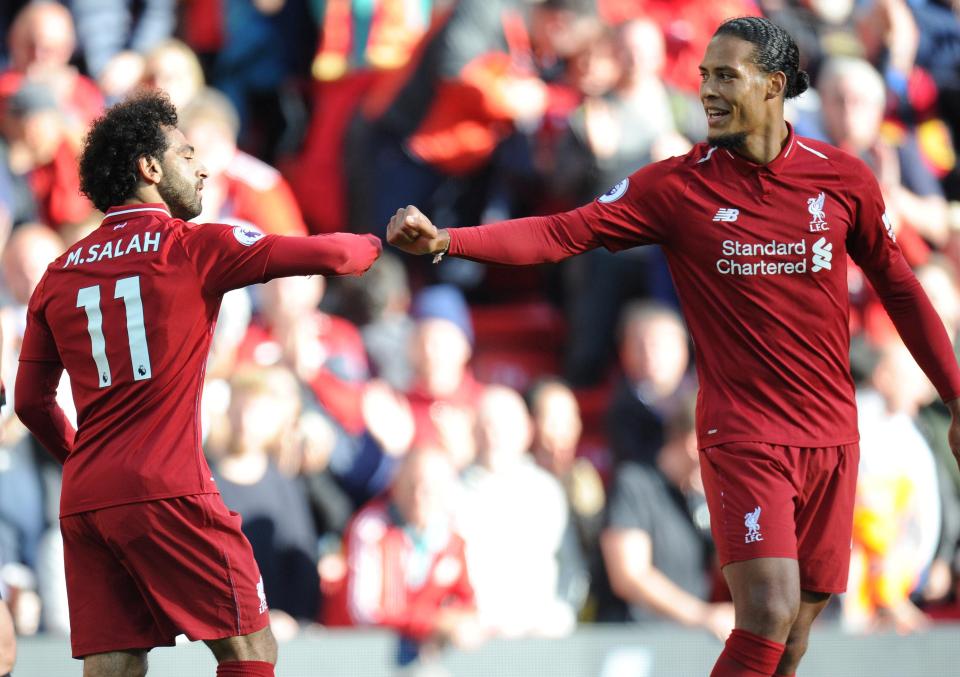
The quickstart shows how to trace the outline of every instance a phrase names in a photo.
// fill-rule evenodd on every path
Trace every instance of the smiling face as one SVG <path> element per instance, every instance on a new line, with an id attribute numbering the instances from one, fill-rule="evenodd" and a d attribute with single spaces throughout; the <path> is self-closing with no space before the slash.
<path id="1" fill-rule="evenodd" d="M 175 128 L 169 128 L 165 131 L 168 141 L 168 147 L 160 162 L 163 174 L 157 186 L 157 190 L 173 216 L 185 220 L 191 219 L 201 214 L 201 193 L 204 180 L 207 176 L 206 167 L 196 158 L 195 149 L 189 143 L 181 131 Z"/>
<path id="2" fill-rule="evenodd" d="M 730 35 L 718 35 L 711 40 L 699 69 L 701 78 L 700 96 L 708 121 L 708 142 L 712 145 L 733 148 L 743 146 L 748 136 L 761 130 L 768 120 L 770 113 L 770 103 L 778 89 L 782 89 L 783 73 L 764 73 L 754 62 L 755 44 Z M 779 76 L 780 82 L 774 81 Z"/>

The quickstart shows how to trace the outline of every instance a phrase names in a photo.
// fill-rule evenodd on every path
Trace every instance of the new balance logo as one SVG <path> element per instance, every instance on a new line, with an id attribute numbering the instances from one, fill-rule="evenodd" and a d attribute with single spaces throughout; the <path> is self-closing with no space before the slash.
<path id="1" fill-rule="evenodd" d="M 127 222 L 123 222 L 114 226 L 113 229 L 115 231 L 121 229 L 123 229 L 127 224 Z"/>
<path id="2" fill-rule="evenodd" d="M 720 208 L 713 218 L 713 222 L 733 222 L 737 221 L 739 214 L 739 210 L 734 208 Z"/>
<path id="3" fill-rule="evenodd" d="M 762 509 L 758 506 L 752 511 L 744 515 L 744 523 L 747 530 L 745 537 L 745 543 L 751 543 L 764 540 L 760 531 L 759 520 Z"/>
<path id="4" fill-rule="evenodd" d="M 812 272 L 818 272 L 825 269 L 832 270 L 832 243 L 827 242 L 826 237 L 822 237 L 812 245 Z"/>

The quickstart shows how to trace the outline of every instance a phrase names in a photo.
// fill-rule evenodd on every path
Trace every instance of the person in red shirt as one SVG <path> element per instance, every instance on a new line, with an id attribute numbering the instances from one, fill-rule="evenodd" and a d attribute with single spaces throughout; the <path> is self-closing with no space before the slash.
<path id="1" fill-rule="evenodd" d="M 356 626 L 373 625 L 392 629 L 401 636 L 398 660 L 407 664 L 423 650 L 451 643 L 461 649 L 477 646 L 486 633 L 477 617 L 474 591 L 470 580 L 464 539 L 453 526 L 453 497 L 459 487 L 455 468 L 445 451 L 426 447 L 405 456 L 387 493 L 370 501 L 355 516 L 345 534 L 348 569 L 346 603 L 350 619 Z"/>
<path id="2" fill-rule="evenodd" d="M 179 129 L 176 110 L 164 93 L 147 93 L 113 107 L 94 124 L 85 142 L 80 164 L 81 189 L 105 215 L 101 226 L 53 262 L 31 297 L 15 389 L 16 413 L 46 448 L 64 464 L 61 509 L 73 656 L 84 659 L 84 674 L 138 676 L 145 674 L 148 648 L 173 644 L 178 633 L 207 642 L 218 662 L 217 677 L 273 677 L 277 646 L 270 631 L 263 584 L 249 544 L 240 531 L 240 517 L 225 508 L 201 448 L 199 404 L 207 356 L 222 295 L 229 290 L 281 276 L 361 274 L 381 253 L 375 237 L 343 234 L 309 237 L 266 236 L 251 227 L 188 223 L 201 212 L 201 190 L 208 173 Z M 55 388 L 64 369 L 69 373 L 79 428 L 74 430 L 55 401 Z"/>
<path id="3" fill-rule="evenodd" d="M 802 94 L 810 80 L 799 68 L 797 46 L 783 29 L 761 18 L 736 18 L 720 24 L 700 66 L 700 95 L 709 125 L 708 142 L 696 145 L 688 154 L 645 166 L 592 203 L 566 213 L 450 230 L 437 228 L 413 206 L 398 211 L 388 226 L 388 242 L 410 253 L 458 256 L 509 265 L 554 261 L 602 246 L 615 251 L 656 242 L 664 248 L 694 343 L 700 384 L 697 425 L 703 479 L 711 514 L 713 534 L 736 608 L 736 625 L 712 673 L 713 677 L 793 675 L 807 646 L 810 625 L 832 594 L 844 591 L 849 565 L 853 501 L 859 455 L 856 407 L 849 365 L 847 254 L 865 271 L 907 346 L 952 412 L 949 438 L 954 455 L 960 460 L 960 372 L 944 327 L 899 250 L 875 177 L 864 163 L 831 146 L 797 136 L 783 117 L 784 99 Z"/>

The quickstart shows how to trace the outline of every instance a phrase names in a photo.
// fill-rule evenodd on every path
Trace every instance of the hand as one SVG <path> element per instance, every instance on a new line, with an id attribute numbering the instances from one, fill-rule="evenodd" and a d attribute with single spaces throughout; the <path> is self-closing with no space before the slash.
<path id="1" fill-rule="evenodd" d="M 703 621 L 703 627 L 709 631 L 721 641 L 725 641 L 731 633 L 735 626 L 735 616 L 733 604 L 727 603 L 714 603 L 708 605 Z"/>
<path id="2" fill-rule="evenodd" d="M 418 255 L 433 254 L 446 251 L 449 246 L 449 235 L 445 229 L 438 230 L 422 212 L 414 206 L 411 205 L 397 211 L 390 221 L 387 228 L 387 239 L 388 243 L 407 253 Z"/>

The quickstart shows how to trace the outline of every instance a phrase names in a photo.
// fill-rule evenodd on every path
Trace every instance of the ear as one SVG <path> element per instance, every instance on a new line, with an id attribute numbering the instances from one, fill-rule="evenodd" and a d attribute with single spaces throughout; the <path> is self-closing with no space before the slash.
<path id="1" fill-rule="evenodd" d="M 142 156 L 137 160 L 137 165 L 141 180 L 150 185 L 155 185 L 162 179 L 163 171 L 160 163 L 158 159 L 152 156 Z"/>
<path id="2" fill-rule="evenodd" d="M 781 96 L 785 96 L 785 92 L 787 84 L 787 79 L 785 73 L 781 71 L 777 71 L 768 75 L 766 97 L 768 99 L 773 99 Z"/>

